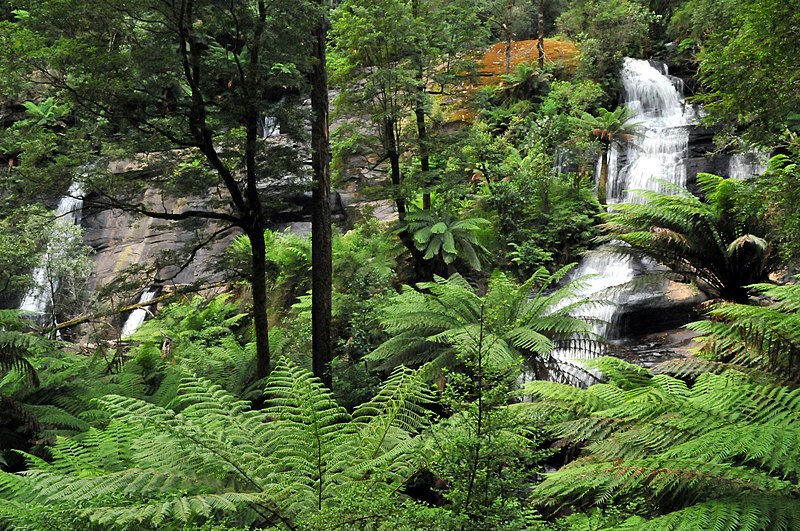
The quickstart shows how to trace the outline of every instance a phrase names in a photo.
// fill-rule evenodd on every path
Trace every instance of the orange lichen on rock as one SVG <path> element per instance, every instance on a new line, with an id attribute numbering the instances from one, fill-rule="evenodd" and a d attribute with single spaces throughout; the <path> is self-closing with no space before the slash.
<path id="1" fill-rule="evenodd" d="M 501 76 L 506 73 L 506 42 L 498 42 L 491 46 L 484 54 L 478 63 L 479 85 L 484 86 L 502 83 Z M 577 53 L 577 49 L 572 42 L 555 39 L 544 39 L 545 64 L 559 64 L 568 69 L 574 68 Z M 538 62 L 538 40 L 533 40 L 511 41 L 510 71 L 513 72 L 518 65 L 536 63 Z"/>
<path id="2" fill-rule="evenodd" d="M 471 84 L 464 86 L 460 98 L 463 103 L 476 88 L 503 84 L 502 76 L 506 73 L 506 42 L 498 42 L 488 48 L 477 62 L 477 84 Z M 574 43 L 565 40 L 553 39 L 544 39 L 545 65 L 562 67 L 567 73 L 575 69 L 578 51 Z M 538 64 L 538 40 L 511 41 L 510 73 L 514 71 L 521 64 Z M 464 108 L 459 108 L 450 114 L 452 121 L 469 121 L 474 117 L 474 113 Z"/>

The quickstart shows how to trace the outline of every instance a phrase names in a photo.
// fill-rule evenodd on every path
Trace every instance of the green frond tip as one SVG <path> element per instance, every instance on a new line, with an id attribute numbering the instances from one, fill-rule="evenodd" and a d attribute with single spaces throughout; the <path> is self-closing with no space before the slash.
<path id="1" fill-rule="evenodd" d="M 639 518 L 620 525 L 618 529 L 725 529 L 796 529 L 800 506 L 797 494 L 800 465 L 796 452 L 800 439 L 800 390 L 756 381 L 741 372 L 728 369 L 718 374 L 703 371 L 691 384 L 665 374 L 651 375 L 649 371 L 605 357 L 592 362 L 609 373 L 609 383 L 578 390 L 550 383 L 534 382 L 525 389 L 539 400 L 530 406 L 542 414 L 561 443 L 582 449 L 582 456 L 551 474 L 533 490 L 534 500 L 549 511 L 565 505 L 577 504 L 601 507 L 645 500 L 659 516 L 646 522 Z"/>

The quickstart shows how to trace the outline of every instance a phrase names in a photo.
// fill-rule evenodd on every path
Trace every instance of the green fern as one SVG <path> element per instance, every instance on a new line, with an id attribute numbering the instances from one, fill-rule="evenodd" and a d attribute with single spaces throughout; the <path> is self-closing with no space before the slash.
<path id="1" fill-rule="evenodd" d="M 179 528 L 187 522 L 225 521 L 244 526 L 275 526 L 291 530 L 318 519 L 318 515 L 335 507 L 353 491 L 369 492 L 378 499 L 393 495 L 421 465 L 416 434 L 428 423 L 423 407 L 432 398 L 415 370 L 397 370 L 377 397 L 357 410 L 352 418 L 311 374 L 281 359 L 266 384 L 267 408 L 260 412 L 208 380 L 186 376 L 180 384 L 177 396 L 169 408 L 119 395 L 108 395 L 99 402 L 112 418 L 106 429 L 92 429 L 80 440 L 59 438 L 52 451 L 52 464 L 28 455 L 30 470 L 22 475 L 0 474 L 0 519 L 14 528 L 57 526 L 64 528 L 99 528 L 106 529 Z"/>
<path id="2" fill-rule="evenodd" d="M 777 252 L 769 242 L 771 228 L 763 215 L 748 210 L 745 206 L 747 196 L 753 193 L 747 182 L 724 178 L 709 174 L 699 174 L 698 182 L 705 199 L 701 199 L 685 191 L 677 190 L 667 193 L 639 190 L 633 191 L 644 199 L 644 203 L 628 203 L 615 205 L 606 215 L 603 227 L 608 234 L 606 238 L 617 251 L 623 254 L 644 254 L 650 256 L 697 283 L 700 288 L 713 296 L 738 302 L 747 302 L 749 285 L 763 280 L 779 265 Z M 628 245 L 613 244 L 614 240 L 621 241 Z"/>
<path id="3" fill-rule="evenodd" d="M 552 432 L 565 444 L 584 448 L 584 455 L 546 478 L 533 492 L 539 504 L 552 510 L 566 504 L 607 506 L 642 498 L 664 516 L 647 523 L 637 520 L 624 525 L 620 529 L 690 529 L 681 523 L 697 517 L 697 522 L 709 522 L 712 529 L 793 529 L 800 514 L 797 479 L 800 466 L 800 390 L 756 383 L 740 372 L 729 370 L 721 374 L 703 373 L 691 384 L 664 374 L 654 375 L 619 360 L 598 359 L 598 367 L 616 367 L 613 383 L 578 389 L 551 383 L 533 382 L 525 390 L 541 401 L 525 406 L 557 422 Z"/>
<path id="4" fill-rule="evenodd" d="M 800 284 L 777 286 L 770 284 L 757 284 L 749 287 L 774 302 L 764 306 L 754 306 L 741 304 L 719 303 L 711 307 L 708 313 L 709 319 L 689 324 L 687 328 L 701 333 L 699 353 L 717 361 L 741 366 L 745 368 L 775 375 L 787 381 L 798 381 L 800 377 L 798 362 L 800 352 Z"/>
<path id="5" fill-rule="evenodd" d="M 459 366 L 459 356 L 475 357 L 479 344 L 488 364 L 504 366 L 522 357 L 539 373 L 544 372 L 556 344 L 576 336 L 591 337 L 589 324 L 569 314 L 588 302 L 576 298 L 574 290 L 577 284 L 572 284 L 550 291 L 566 274 L 569 266 L 552 275 L 542 267 L 524 284 L 518 285 L 501 273 L 492 274 L 486 295 L 480 297 L 464 278 L 456 274 L 447 279 L 438 277 L 432 282 L 419 284 L 420 291 L 407 287 L 386 306 L 380 323 L 392 337 L 365 358 L 381 370 L 402 365 L 419 366 L 429 363 L 427 372 L 433 376 L 443 369 Z"/>

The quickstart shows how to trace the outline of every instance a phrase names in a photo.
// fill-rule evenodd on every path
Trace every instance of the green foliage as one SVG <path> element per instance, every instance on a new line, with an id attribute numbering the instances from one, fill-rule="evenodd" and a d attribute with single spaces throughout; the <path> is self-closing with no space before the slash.
<path id="1" fill-rule="evenodd" d="M 789 80 L 800 67 L 796 29 L 800 19 L 800 14 L 792 5 L 776 0 L 758 0 L 752 2 L 736 3 L 736 15 L 732 21 L 730 30 L 711 33 L 699 55 L 701 77 L 708 90 L 699 99 L 703 102 L 708 122 L 724 124 L 729 130 L 744 130 L 744 134 L 758 144 L 769 144 L 779 140 L 785 131 L 788 117 L 800 107 L 797 91 L 770 91 L 769 87 L 779 86 Z"/>
<path id="2" fill-rule="evenodd" d="M 489 203 L 496 209 L 498 217 L 497 229 L 512 250 L 507 255 L 507 260 L 512 263 L 517 273 L 524 278 L 542 266 L 553 270 L 573 261 L 585 251 L 596 234 L 596 217 L 599 213 L 599 205 L 588 182 L 580 180 L 576 183 L 570 183 L 560 176 L 540 176 L 523 173 L 511 181 L 497 183 L 493 188 Z"/>
<path id="3" fill-rule="evenodd" d="M 41 269 L 43 283 L 33 287 L 33 293 L 47 301 L 45 309 L 45 324 L 54 325 L 59 321 L 79 314 L 82 307 L 87 301 L 87 284 L 94 267 L 90 257 L 93 249 L 82 242 L 83 230 L 70 219 L 56 219 L 48 228 L 46 247 L 38 265 Z"/>
<path id="4" fill-rule="evenodd" d="M 429 362 L 426 372 L 432 376 L 445 368 L 459 367 L 462 363 L 460 356 L 473 357 L 480 353 L 485 367 L 506 366 L 523 358 L 537 375 L 545 375 L 552 364 L 551 355 L 556 344 L 577 335 L 590 336 L 590 327 L 586 322 L 571 316 L 570 312 L 586 303 L 582 300 L 574 300 L 576 284 L 570 284 L 552 291 L 570 268 L 565 266 L 553 275 L 541 268 L 525 283 L 517 285 L 503 273 L 495 272 L 490 279 L 486 294 L 480 297 L 464 278 L 456 274 L 447 279 L 436 277 L 434 281 L 418 284 L 419 292 L 407 286 L 384 307 L 381 323 L 391 337 L 366 358 L 381 370 L 402 365 L 419 366 Z"/>
<path id="5" fill-rule="evenodd" d="M 559 420 L 553 431 L 563 444 L 583 447 L 583 456 L 548 476 L 545 481 L 534 489 L 533 496 L 541 506 L 551 510 L 570 505 L 577 508 L 602 507 L 642 498 L 646 503 L 641 512 L 618 529 L 697 529 L 697 525 L 725 530 L 750 529 L 793 529 L 800 523 L 800 502 L 797 497 L 797 441 L 800 436 L 798 420 L 798 391 L 786 387 L 757 385 L 737 371 L 700 375 L 692 385 L 664 374 L 656 375 L 613 358 L 599 358 L 595 365 L 614 374 L 610 382 L 579 389 L 548 382 L 533 382 L 525 389 L 541 401 L 528 406 L 548 418 Z"/>
<path id="6" fill-rule="evenodd" d="M 35 387 L 39 383 L 37 373 L 26 357 L 38 352 L 52 348 L 49 343 L 38 336 L 24 333 L 26 325 L 18 310 L 0 310 L 0 369 L 3 373 L 14 370 L 18 371 L 24 374 Z"/>
<path id="7" fill-rule="evenodd" d="M 479 241 L 480 232 L 489 225 L 489 221 L 482 218 L 474 218 L 454 219 L 448 216 L 438 217 L 427 211 L 411 212 L 405 219 L 406 224 L 402 230 L 408 230 L 412 235 L 416 248 L 420 251 L 424 252 L 423 259 L 440 263 L 447 267 L 457 259 L 461 259 L 473 269 L 481 271 L 481 257 L 487 255 L 488 251 Z M 443 273 L 442 267 L 438 267 L 438 272 Z"/>
<path id="8" fill-rule="evenodd" d="M 516 387 L 517 364 L 485 366 L 483 345 L 477 345 L 478 352 L 465 352 L 461 359 L 467 372 L 449 375 L 448 384 L 442 394 L 442 405 L 451 413 L 448 418 L 434 425 L 427 436 L 431 455 L 429 467 L 442 484 L 441 492 L 451 513 L 464 519 L 460 529 L 533 529 L 539 521 L 538 516 L 527 500 L 532 476 L 540 472 L 540 463 L 553 452 L 541 448 L 541 433 L 525 412 L 514 405 L 509 406 L 510 390 Z"/>
<path id="9" fill-rule="evenodd" d="M 761 208 L 764 216 L 768 216 L 773 226 L 774 238 L 779 247 L 782 259 L 793 265 L 800 261 L 800 217 L 795 206 L 800 204 L 800 188 L 798 184 L 800 180 L 800 167 L 797 162 L 800 158 L 800 146 L 796 136 L 789 134 L 788 154 L 780 154 L 771 158 L 765 172 L 760 176 L 756 177 L 754 188 L 758 190 L 758 194 L 752 194 L 749 199 L 754 208 Z"/>
<path id="10" fill-rule="evenodd" d="M 0 307 L 9 307 L 18 303 L 31 286 L 32 280 L 31 272 L 39 262 L 41 251 L 46 245 L 48 233 L 47 228 L 46 210 L 36 206 L 18 208 L 11 211 L 0 222 L 0 287 Z"/>
<path id="11" fill-rule="evenodd" d="M 686 327 L 703 334 L 699 351 L 714 360 L 732 364 L 772 374 L 783 380 L 796 382 L 800 377 L 797 358 L 800 353 L 800 284 L 780 286 L 769 284 L 758 284 L 750 287 L 761 296 L 768 297 L 771 303 L 764 306 L 757 306 L 719 302 L 708 310 L 708 320 L 691 323 Z"/>
<path id="12" fill-rule="evenodd" d="M 265 230 L 264 236 L 267 264 L 267 278 L 271 309 L 275 311 L 285 310 L 297 301 L 298 297 L 310 289 L 311 249 L 311 238 L 298 236 L 288 231 L 276 232 Z M 252 248 L 248 235 L 239 235 L 226 250 L 224 264 L 227 271 L 232 271 L 240 278 L 249 278 L 252 270 Z"/>
<path id="13" fill-rule="evenodd" d="M 552 75 L 545 70 L 540 70 L 535 64 L 520 63 L 513 72 L 506 75 L 501 76 L 502 84 L 498 86 L 496 90 L 508 101 L 527 100 L 533 100 L 540 99 L 549 91 Z"/>
<path id="14" fill-rule="evenodd" d="M 687 192 L 676 190 L 674 195 L 651 191 L 636 191 L 646 202 L 619 204 L 604 216 L 606 221 L 603 226 L 609 236 L 605 239 L 622 241 L 630 246 L 614 245 L 623 254 L 638 253 L 650 256 L 698 284 L 699 288 L 715 297 L 738 302 L 747 302 L 749 285 L 765 279 L 778 265 L 778 254 L 771 241 L 771 228 L 762 213 L 748 208 L 750 195 L 754 193 L 751 182 L 724 178 L 708 174 L 700 174 L 697 181 L 705 198 L 699 198 Z"/>
<path id="15" fill-rule="evenodd" d="M 653 13 L 642 3 L 630 0 L 601 1 L 597 0 L 583 0 L 573 3 L 558 19 L 557 24 L 560 31 L 579 42 L 580 48 L 580 75 L 601 83 L 606 87 L 613 88 L 616 84 L 616 78 L 624 56 L 646 56 L 651 46 L 649 39 L 649 29 L 653 19 Z"/>
<path id="16" fill-rule="evenodd" d="M 269 378 L 265 392 L 269 398 L 266 411 L 252 411 L 248 405 L 204 379 L 185 376 L 171 409 L 112 394 L 99 401 L 114 419 L 104 430 L 91 430 L 81 442 L 62 437 L 52 451 L 52 464 L 29 457 L 33 469 L 24 475 L 1 474 L 0 489 L 4 494 L 0 507 L 1 519 L 19 528 L 53 525 L 94 529 L 180 528 L 183 524 L 219 520 L 238 525 L 296 528 L 314 520 L 357 492 L 381 500 L 392 495 L 419 466 L 417 431 L 428 423 L 423 407 L 431 397 L 414 371 L 397 370 L 375 398 L 350 415 L 333 401 L 332 396 L 309 373 L 281 360 Z M 361 515 L 339 515 L 341 526 Z"/>
<path id="17" fill-rule="evenodd" d="M 229 294 L 221 294 L 209 300 L 199 296 L 187 300 L 174 302 L 161 309 L 156 317 L 146 321 L 127 341 L 135 344 L 126 355 L 145 369 L 149 393 L 155 393 L 177 368 L 193 371 L 240 398 L 254 399 L 261 395 L 253 376 L 256 354 L 252 334 L 247 331 L 249 320 L 238 305 L 232 302 Z M 279 352 L 281 340 L 279 330 L 270 330 L 270 346 Z M 166 393 L 168 401 L 171 390 L 162 388 L 161 393 Z"/>

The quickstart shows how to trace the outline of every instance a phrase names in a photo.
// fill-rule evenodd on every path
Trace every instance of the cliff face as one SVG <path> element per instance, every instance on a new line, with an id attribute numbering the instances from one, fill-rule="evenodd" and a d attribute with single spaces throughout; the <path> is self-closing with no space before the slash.
<path id="1" fill-rule="evenodd" d="M 150 218 L 116 210 L 89 210 L 82 216 L 81 223 L 85 230 L 84 242 L 94 249 L 93 259 L 95 266 L 95 272 L 91 280 L 90 289 L 95 290 L 113 281 L 132 270 L 144 269 L 143 278 L 155 278 L 167 284 L 190 284 L 198 282 L 216 282 L 223 278 L 217 267 L 224 250 L 241 231 L 234 228 L 226 231 L 206 245 L 198 246 L 213 232 L 224 227 L 213 222 L 202 220 L 191 226 Z M 310 233 L 310 194 L 302 194 L 290 199 L 285 209 L 274 214 L 269 227 L 273 230 L 288 230 L 301 234 Z M 202 208 L 203 198 L 182 198 L 162 203 L 160 195 L 154 190 L 148 190 L 142 200 L 151 204 L 157 201 L 168 211 L 178 211 L 190 204 L 195 207 Z M 330 198 L 334 221 L 342 222 L 345 218 L 341 198 L 335 191 Z"/>
<path id="2" fill-rule="evenodd" d="M 172 223 L 112 210 L 90 212 L 82 218 L 82 225 L 85 229 L 84 242 L 94 249 L 95 272 L 92 278 L 90 289 L 95 289 L 114 280 L 130 268 L 136 266 L 147 269 L 158 278 L 178 284 L 188 284 L 203 280 L 214 281 L 219 279 L 219 273 L 214 273 L 214 265 L 236 232 L 231 230 L 213 242 L 199 249 L 193 259 L 183 267 L 182 261 L 171 263 L 177 254 L 187 254 L 185 247 L 198 239 L 198 233 Z"/>

